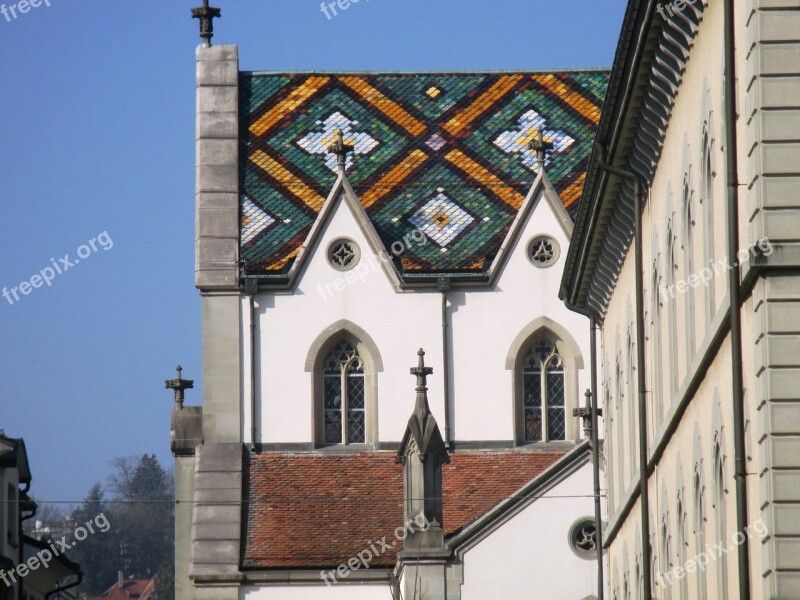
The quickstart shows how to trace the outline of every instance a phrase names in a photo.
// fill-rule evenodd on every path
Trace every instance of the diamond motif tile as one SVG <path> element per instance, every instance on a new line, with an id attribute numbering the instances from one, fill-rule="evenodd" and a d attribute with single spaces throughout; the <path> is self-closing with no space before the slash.
<path id="1" fill-rule="evenodd" d="M 446 144 L 446 140 L 438 133 L 435 133 L 430 139 L 426 141 L 426 145 L 433 150 L 437 152 L 443 148 Z"/>
<path id="2" fill-rule="evenodd" d="M 241 227 L 241 243 L 246 244 L 258 235 L 264 232 L 268 229 L 276 222 L 275 218 L 262 208 L 257 205 L 251 200 L 245 196 L 242 202 Z"/>
<path id="3" fill-rule="evenodd" d="M 426 203 L 408 219 L 411 223 L 442 248 L 446 248 L 470 225 L 474 222 L 475 218 L 447 197 L 444 193 L 440 192 Z"/>
<path id="4" fill-rule="evenodd" d="M 298 146 L 310 154 L 315 155 L 323 155 L 325 159 L 325 165 L 333 172 L 337 172 L 337 157 L 329 152 L 328 147 L 335 141 L 335 132 L 341 129 L 345 142 L 354 144 L 353 153 L 347 156 L 346 169 L 353 165 L 353 155 L 368 155 L 378 145 L 378 141 L 364 132 L 355 132 L 358 121 L 353 121 L 338 111 L 330 115 L 323 121 L 319 121 L 315 124 L 322 130 L 308 134 L 297 142 Z"/>
<path id="5" fill-rule="evenodd" d="M 538 171 L 536 156 L 529 146 L 538 134 L 539 129 L 543 130 L 544 140 L 554 145 L 548 153 L 545 162 L 546 167 L 552 162 L 552 155 L 566 151 L 575 143 L 574 139 L 562 131 L 547 130 L 546 125 L 546 120 L 534 110 L 529 110 L 518 119 L 516 129 L 503 132 L 492 142 L 507 154 L 521 154 L 523 164 L 534 171 Z"/>

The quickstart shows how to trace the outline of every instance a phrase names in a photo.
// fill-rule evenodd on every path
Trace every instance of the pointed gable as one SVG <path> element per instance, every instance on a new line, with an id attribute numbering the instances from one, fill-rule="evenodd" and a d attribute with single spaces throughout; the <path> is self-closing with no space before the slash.
<path id="1" fill-rule="evenodd" d="M 417 228 L 432 241 L 404 254 L 399 265 L 403 275 L 436 273 L 485 274 L 500 249 L 536 175 L 536 161 L 528 146 L 536 129 L 542 129 L 553 147 L 548 166 L 548 176 L 566 208 L 572 212 L 580 195 L 608 78 L 604 71 L 552 73 L 386 74 L 284 74 L 240 73 L 241 152 L 240 179 L 242 218 L 241 257 L 246 260 L 249 275 L 285 275 L 290 271 L 321 210 L 326 196 L 337 179 L 336 159 L 326 152 L 337 128 L 354 144 L 353 154 L 347 157 L 348 177 L 385 248 Z"/>

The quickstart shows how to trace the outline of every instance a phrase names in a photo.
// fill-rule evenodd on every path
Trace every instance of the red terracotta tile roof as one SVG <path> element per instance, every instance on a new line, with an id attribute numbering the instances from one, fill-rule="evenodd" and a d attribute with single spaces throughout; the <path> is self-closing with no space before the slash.
<path id="1" fill-rule="evenodd" d="M 392 567 L 403 544 L 393 533 L 403 522 L 403 468 L 395 462 L 392 451 L 352 454 L 267 453 L 251 457 L 245 467 L 245 496 L 248 502 L 243 515 L 243 568 L 334 568 L 372 545 L 383 552 L 371 561 L 370 566 Z M 454 533 L 518 490 L 564 455 L 561 451 L 504 450 L 500 451 L 462 451 L 451 454 L 451 463 L 443 467 L 444 528 L 447 535 Z M 384 537 L 389 547 L 384 550 L 378 542 Z"/>
<path id="2" fill-rule="evenodd" d="M 115 583 L 99 596 L 88 596 L 86 600 L 148 600 L 155 590 L 155 579 L 123 579 L 123 588 L 119 587 L 118 583 Z"/>

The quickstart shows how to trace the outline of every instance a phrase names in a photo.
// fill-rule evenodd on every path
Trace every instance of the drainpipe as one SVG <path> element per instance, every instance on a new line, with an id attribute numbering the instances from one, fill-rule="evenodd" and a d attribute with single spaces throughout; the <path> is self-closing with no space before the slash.
<path id="1" fill-rule="evenodd" d="M 595 519 L 597 552 L 597 600 L 604 600 L 603 565 L 603 537 L 600 492 L 599 442 L 598 417 L 600 413 L 598 406 L 597 371 L 596 340 L 596 325 L 595 316 L 590 316 L 590 325 L 591 397 L 591 444 L 593 451 L 593 474 Z"/>
<path id="2" fill-rule="evenodd" d="M 443 383 L 444 405 L 445 427 L 444 441 L 447 449 L 451 450 L 450 421 L 450 413 L 449 406 L 450 402 L 449 383 L 449 356 L 448 327 L 447 306 L 448 292 L 450 289 L 450 279 L 445 277 L 440 277 L 438 280 L 438 287 L 442 295 L 441 313 L 442 335 L 443 359 Z"/>
<path id="3" fill-rule="evenodd" d="M 728 281 L 730 304 L 729 314 L 731 337 L 733 424 L 737 530 L 745 541 L 737 546 L 739 599 L 750 599 L 749 545 L 746 533 L 747 519 L 747 497 L 744 423 L 745 417 L 743 382 L 742 331 L 740 310 L 741 302 L 740 277 L 740 266 L 736 257 L 739 245 L 738 180 L 737 110 L 735 35 L 734 0 L 725 0 L 724 5 L 725 37 L 725 99 L 727 198 L 728 211 L 727 220 L 727 241 L 729 262 Z"/>
<path id="4" fill-rule="evenodd" d="M 631 172 L 614 167 L 605 161 L 605 149 L 598 145 L 598 163 L 601 169 L 633 182 L 634 190 L 635 231 L 634 235 L 636 315 L 637 381 L 639 396 L 638 408 L 640 487 L 641 531 L 643 554 L 643 581 L 646 598 L 651 598 L 652 590 L 650 567 L 651 563 L 649 514 L 649 498 L 647 468 L 648 453 L 647 444 L 646 384 L 644 338 L 644 296 L 642 245 L 642 222 L 641 222 L 643 186 L 638 176 Z"/>
<path id="5" fill-rule="evenodd" d="M 249 298 L 250 357 L 249 355 L 250 402 L 251 426 L 250 434 L 252 447 L 251 452 L 256 454 L 256 436 L 257 432 L 256 421 L 256 377 L 255 373 L 256 365 L 255 345 L 256 341 L 255 308 L 255 296 L 258 287 L 257 280 L 253 278 L 245 278 L 244 281 L 245 292 Z"/>

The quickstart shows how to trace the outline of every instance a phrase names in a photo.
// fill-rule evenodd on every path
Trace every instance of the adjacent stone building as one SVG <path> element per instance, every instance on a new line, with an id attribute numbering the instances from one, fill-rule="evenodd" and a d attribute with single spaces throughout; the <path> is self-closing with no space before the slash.
<path id="1" fill-rule="evenodd" d="M 610 570 L 609 598 L 747 598 L 792 599 L 800 597 L 800 249 L 800 10 L 797 0 L 720 0 L 664 3 L 646 0 L 629 4 L 566 267 L 561 295 L 570 307 L 596 321 L 602 339 L 600 387 L 605 406 L 605 449 L 609 521 L 604 535 Z"/>

